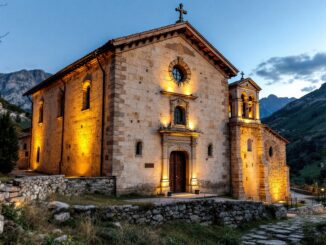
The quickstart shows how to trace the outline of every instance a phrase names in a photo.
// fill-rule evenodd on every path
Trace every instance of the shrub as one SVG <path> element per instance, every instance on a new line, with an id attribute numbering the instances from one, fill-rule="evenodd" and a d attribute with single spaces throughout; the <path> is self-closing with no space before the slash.
<path id="1" fill-rule="evenodd" d="M 6 174 L 12 171 L 14 168 L 18 159 L 18 143 L 17 134 L 13 123 L 9 115 L 10 114 L 4 114 L 0 116 L 0 172 Z"/>

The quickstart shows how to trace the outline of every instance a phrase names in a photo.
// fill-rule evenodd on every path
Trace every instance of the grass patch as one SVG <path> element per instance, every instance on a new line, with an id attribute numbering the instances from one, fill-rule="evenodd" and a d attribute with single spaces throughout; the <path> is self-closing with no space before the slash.
<path id="1" fill-rule="evenodd" d="M 13 180 L 14 178 L 14 176 L 5 175 L 1 173 L 0 174 L 0 182 L 5 183 L 7 183 Z"/>
<path id="2" fill-rule="evenodd" d="M 322 221 L 324 222 L 314 223 L 308 222 L 304 225 L 304 229 L 303 229 L 305 237 L 304 238 L 302 242 L 303 244 L 321 245 L 326 245 L 326 221 Z"/>
<path id="3" fill-rule="evenodd" d="M 153 206 L 154 205 L 150 202 L 133 202 L 132 199 L 135 199 L 140 198 L 140 196 L 136 197 L 137 196 L 126 196 L 116 197 L 108 196 L 100 194 L 83 194 L 85 195 L 75 196 L 54 195 L 49 198 L 49 201 L 59 201 L 67 203 L 71 205 L 93 205 L 100 206 L 121 205 L 135 205 L 146 208 Z"/>

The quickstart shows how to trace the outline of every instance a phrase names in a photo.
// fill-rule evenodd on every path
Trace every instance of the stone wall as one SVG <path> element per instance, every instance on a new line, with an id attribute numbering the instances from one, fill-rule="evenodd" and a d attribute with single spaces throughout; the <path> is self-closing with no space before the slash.
<path id="1" fill-rule="evenodd" d="M 286 210 L 283 206 L 275 205 L 264 205 L 261 203 L 256 202 L 234 201 L 218 202 L 211 199 L 209 200 L 198 200 L 183 202 L 155 205 L 143 206 L 129 205 L 115 206 L 97 207 L 92 205 L 86 206 L 75 205 L 71 207 L 67 207 L 66 210 L 58 209 L 59 211 L 54 215 L 70 212 L 69 216 L 74 217 L 87 213 L 90 215 L 96 215 L 104 220 L 111 221 L 124 221 L 133 224 L 139 224 L 158 225 L 174 221 L 182 221 L 191 223 L 212 224 L 225 225 L 235 227 L 240 226 L 248 222 L 261 220 L 286 218 Z"/>
<path id="2" fill-rule="evenodd" d="M 67 195 L 78 195 L 86 193 L 98 193 L 108 195 L 115 195 L 115 177 L 95 177 L 73 178 L 66 178 L 62 175 L 53 175 L 51 176 L 37 176 L 18 178 L 14 179 L 12 184 L 0 184 L 0 202 L 4 202 L 15 203 L 24 201 L 43 200 L 55 193 Z"/>

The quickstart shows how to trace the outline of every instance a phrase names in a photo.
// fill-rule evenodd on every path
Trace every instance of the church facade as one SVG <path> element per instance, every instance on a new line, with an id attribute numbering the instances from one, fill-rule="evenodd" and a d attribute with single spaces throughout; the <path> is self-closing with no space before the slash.
<path id="1" fill-rule="evenodd" d="M 117 193 L 143 192 L 141 193 L 193 192 L 198 191 L 222 195 L 232 193 L 236 198 L 259 200 L 270 202 L 285 200 L 289 195 L 289 179 L 285 151 L 287 141 L 259 121 L 259 87 L 250 77 L 228 85 L 228 79 L 237 75 L 238 70 L 192 26 L 187 21 L 179 23 L 112 40 L 29 90 L 24 94 L 31 97 L 33 102 L 32 135 L 31 140 L 30 169 L 51 174 L 64 174 L 68 176 L 116 176 Z"/>

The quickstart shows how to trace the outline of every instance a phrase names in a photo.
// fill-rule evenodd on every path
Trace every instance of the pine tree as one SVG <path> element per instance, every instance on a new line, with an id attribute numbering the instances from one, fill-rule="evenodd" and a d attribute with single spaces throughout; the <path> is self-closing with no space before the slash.
<path id="1" fill-rule="evenodd" d="M 0 116 L 0 172 L 6 174 L 11 172 L 14 168 L 18 159 L 18 143 L 17 134 L 13 123 L 9 115 L 10 114 L 4 114 Z"/>

